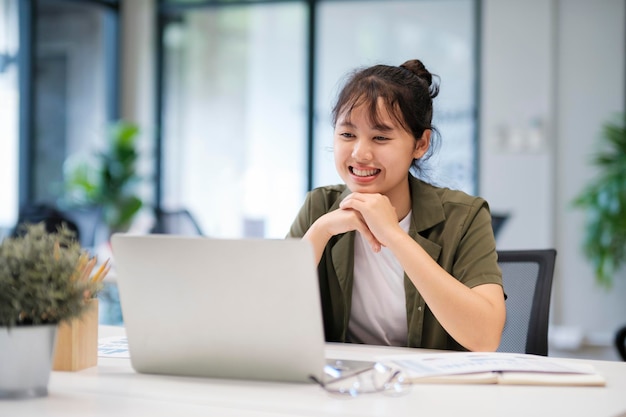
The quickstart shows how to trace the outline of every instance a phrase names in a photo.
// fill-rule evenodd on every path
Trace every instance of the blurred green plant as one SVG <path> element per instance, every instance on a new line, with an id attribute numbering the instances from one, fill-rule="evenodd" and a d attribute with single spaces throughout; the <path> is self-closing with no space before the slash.
<path id="1" fill-rule="evenodd" d="M 87 158 L 79 155 L 68 158 L 64 167 L 64 194 L 63 198 L 65 205 L 82 207 L 89 206 L 102 207 L 104 220 L 108 227 L 110 233 L 128 230 L 134 218 L 141 208 L 143 204 L 136 191 L 140 179 L 136 167 L 138 158 L 137 143 L 140 131 L 137 125 L 123 121 L 118 121 L 108 127 L 107 136 L 107 146 L 105 150 Z"/>
<path id="2" fill-rule="evenodd" d="M 82 249 L 73 232 L 64 225 L 55 233 L 48 233 L 43 222 L 38 224 L 25 224 L 23 233 L 16 237 L 5 238 L 0 244 L 0 326 L 5 327 L 24 325 L 55 324 L 82 315 L 88 306 L 88 299 L 96 297 L 102 288 L 101 277 L 89 277 L 95 262 L 95 258 L 89 259 L 88 253 Z"/>
<path id="3" fill-rule="evenodd" d="M 603 125 L 600 138 L 602 150 L 593 158 L 592 163 L 599 170 L 598 174 L 582 191 L 573 202 L 574 206 L 585 210 L 586 218 L 583 246 L 586 257 L 590 260 L 594 269 L 595 277 L 598 284 L 608 289 L 613 286 L 615 273 L 626 263 L 626 114 L 621 114 L 613 121 L 609 121 Z"/>

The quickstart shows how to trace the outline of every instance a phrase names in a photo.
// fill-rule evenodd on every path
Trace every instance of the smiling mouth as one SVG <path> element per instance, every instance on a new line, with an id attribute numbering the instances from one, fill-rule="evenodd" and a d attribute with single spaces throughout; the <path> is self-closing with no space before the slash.
<path id="1" fill-rule="evenodd" d="M 350 166 L 349 169 L 352 174 L 359 177 L 368 177 L 373 176 L 377 174 L 382 170 L 378 169 L 358 169 Z"/>

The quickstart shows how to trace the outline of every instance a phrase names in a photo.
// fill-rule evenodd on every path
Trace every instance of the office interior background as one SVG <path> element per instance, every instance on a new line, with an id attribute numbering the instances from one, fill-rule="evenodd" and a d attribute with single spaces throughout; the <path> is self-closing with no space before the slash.
<path id="1" fill-rule="evenodd" d="M 571 201 L 595 174 L 589 160 L 597 150 L 601 125 L 626 107 L 626 0 L 475 0 L 309 1 L 0 0 L 0 238 L 14 226 L 21 206 L 58 199 L 64 170 L 82 158 L 88 158 L 104 146 L 106 123 L 121 119 L 136 123 L 141 129 L 140 156 L 141 194 L 146 204 L 133 229 L 149 230 L 153 208 L 189 209 L 206 236 L 283 238 L 310 187 L 339 182 L 333 166 L 330 108 L 343 76 L 354 68 L 380 63 L 397 65 L 416 57 L 441 78 L 441 93 L 435 102 L 435 124 L 441 132 L 442 146 L 425 171 L 429 181 L 486 197 L 494 213 L 509 215 L 497 238 L 498 249 L 558 249 L 551 310 L 550 355 L 618 359 L 611 342 L 616 329 L 626 323 L 626 271 L 620 271 L 611 290 L 599 287 L 581 249 L 585 214 L 572 208 Z"/>

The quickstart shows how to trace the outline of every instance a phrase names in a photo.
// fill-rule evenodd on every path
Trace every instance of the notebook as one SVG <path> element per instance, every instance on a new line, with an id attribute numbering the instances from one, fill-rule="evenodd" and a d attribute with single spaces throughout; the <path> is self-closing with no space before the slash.
<path id="1" fill-rule="evenodd" d="M 310 382 L 310 376 L 321 377 L 325 363 L 323 326 L 318 283 L 312 248 L 308 242 L 298 239 L 215 239 L 203 237 L 164 235 L 135 235 L 113 234 L 111 241 L 122 312 L 126 330 L 131 363 L 136 372 L 188 376 L 298 382 Z"/>

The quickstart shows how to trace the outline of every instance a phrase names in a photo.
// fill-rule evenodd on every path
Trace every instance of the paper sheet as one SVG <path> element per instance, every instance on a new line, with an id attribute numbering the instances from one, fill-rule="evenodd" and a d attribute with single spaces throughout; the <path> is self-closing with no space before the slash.
<path id="1" fill-rule="evenodd" d="M 579 366 L 561 361 L 556 361 L 546 357 L 533 355 L 493 352 L 486 353 L 476 352 L 444 352 L 446 353 L 423 354 L 379 357 L 379 361 L 389 362 L 403 369 L 412 377 L 423 377 L 488 372 L 520 372 L 574 374 L 586 374 L 593 373 L 593 369 L 586 366 Z"/>
<path id="2" fill-rule="evenodd" d="M 102 338 L 98 340 L 98 357 L 126 358 L 129 358 L 128 343 L 126 336 L 117 336 L 115 337 Z"/>

